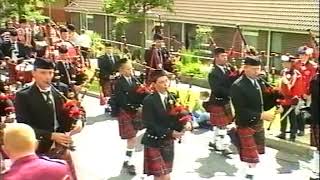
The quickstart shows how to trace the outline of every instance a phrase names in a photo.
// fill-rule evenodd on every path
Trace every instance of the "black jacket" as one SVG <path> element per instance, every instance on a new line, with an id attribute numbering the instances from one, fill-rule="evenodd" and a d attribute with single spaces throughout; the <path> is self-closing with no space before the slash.
<path id="1" fill-rule="evenodd" d="M 320 76 L 318 72 L 312 80 L 310 84 L 311 96 L 311 112 L 312 124 L 316 125 L 317 124 L 319 125 L 320 122 L 319 117 L 319 95 L 320 97 L 319 90 L 319 80 Z"/>
<path id="2" fill-rule="evenodd" d="M 39 153 L 44 153 L 48 151 L 53 143 L 50 139 L 51 137 L 51 133 L 55 132 L 54 125 L 54 114 L 50 113 L 50 109 L 37 86 L 34 84 L 30 86 L 22 89 L 16 93 L 15 103 L 16 113 L 16 118 L 19 123 L 24 123 L 30 125 L 35 131 L 38 140 L 40 140 L 38 150 Z M 67 120 L 66 115 L 63 111 L 63 105 L 64 101 L 59 94 L 59 92 L 52 88 L 52 94 L 54 98 L 55 107 L 57 119 L 59 126 L 56 132 L 67 132 L 71 129 L 72 122 Z"/>
<path id="3" fill-rule="evenodd" d="M 117 106 L 122 109 L 128 111 L 134 111 L 136 108 L 141 106 L 142 101 L 140 102 L 136 101 L 138 100 L 137 96 L 139 95 L 135 92 L 139 83 L 133 78 L 131 78 L 132 84 L 130 85 L 124 76 L 120 76 L 122 77 L 118 78 L 115 84 L 115 99 L 117 103 Z"/>
<path id="4" fill-rule="evenodd" d="M 56 64 L 56 70 L 59 70 L 60 80 L 63 83 L 69 85 L 71 84 L 71 80 L 73 80 L 71 76 L 73 75 L 71 74 L 75 74 L 75 71 L 72 64 L 71 63 L 67 63 L 66 65 L 66 63 L 62 61 L 58 61 Z"/>
<path id="5" fill-rule="evenodd" d="M 271 107 L 277 105 L 275 100 L 272 102 L 265 97 L 271 98 L 265 95 L 270 94 L 266 92 L 266 85 L 262 80 L 258 80 L 261 90 L 263 102 L 262 103 L 259 90 L 255 87 L 251 81 L 244 75 L 243 75 L 233 83 L 231 87 L 231 99 L 234 107 L 235 113 L 236 125 L 243 127 L 251 127 L 257 124 L 261 121 L 261 112 L 267 110 Z M 263 105 L 263 103 L 269 101 L 267 105 Z M 274 96 L 276 95 L 271 95 Z"/>
<path id="6" fill-rule="evenodd" d="M 18 56 L 16 57 L 21 58 L 28 58 L 30 57 L 31 49 L 23 44 L 18 42 L 17 44 L 18 48 Z M 9 42 L 1 44 L 0 48 L 2 52 L 2 55 L 0 56 L 4 56 L 4 57 L 0 57 L 0 59 L 3 59 L 5 56 L 11 57 L 9 58 L 12 58 L 12 44 Z"/>
<path id="7" fill-rule="evenodd" d="M 107 54 L 98 57 L 98 67 L 100 70 L 100 71 L 99 75 L 101 79 L 108 79 L 110 75 L 111 75 L 117 71 L 117 67 L 116 66 L 117 62 L 120 58 L 119 56 L 115 55 L 113 55 L 115 62 L 114 64 Z"/>
<path id="8" fill-rule="evenodd" d="M 229 72 L 228 70 L 225 74 L 218 66 L 215 65 L 210 73 L 209 72 L 208 79 L 211 91 L 210 100 L 209 98 L 210 103 L 218 105 L 223 105 L 229 103 L 230 99 L 230 89 L 233 82 L 233 81 L 229 76 Z"/>
<path id="9" fill-rule="evenodd" d="M 163 145 L 164 140 L 172 139 L 172 134 L 173 130 L 180 131 L 184 128 L 180 125 L 172 118 L 164 107 L 160 97 L 159 93 L 153 93 L 146 97 L 143 102 L 143 106 L 142 115 L 144 126 L 145 126 L 147 130 L 142 139 L 142 144 L 153 147 L 159 147 Z M 169 100 L 170 102 L 170 97 Z"/>

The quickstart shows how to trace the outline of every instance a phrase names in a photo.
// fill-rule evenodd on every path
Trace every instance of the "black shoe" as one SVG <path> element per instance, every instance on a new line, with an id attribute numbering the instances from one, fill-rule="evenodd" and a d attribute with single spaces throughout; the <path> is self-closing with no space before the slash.
<path id="1" fill-rule="evenodd" d="M 276 136 L 277 138 L 285 140 L 286 138 L 286 137 L 285 133 L 282 133 Z"/>
<path id="2" fill-rule="evenodd" d="M 250 174 L 247 174 L 245 178 L 251 180 L 253 180 L 254 176 Z"/>
<path id="3" fill-rule="evenodd" d="M 136 174 L 135 166 L 133 165 L 129 165 L 128 162 L 124 162 L 123 164 L 123 168 L 126 169 L 128 174 L 133 176 L 137 175 Z"/>
<path id="4" fill-rule="evenodd" d="M 297 136 L 304 136 L 305 135 L 304 131 L 299 131 L 301 132 L 297 133 Z"/>
<path id="5" fill-rule="evenodd" d="M 219 151 L 218 150 L 215 143 L 209 142 L 209 147 L 214 149 L 215 151 Z"/>
<path id="6" fill-rule="evenodd" d="M 309 180 L 319 180 L 319 177 L 310 177 Z"/>
<path id="7" fill-rule="evenodd" d="M 227 156 L 233 154 L 233 152 L 228 148 L 222 151 L 222 155 Z"/>
<path id="8" fill-rule="evenodd" d="M 105 108 L 105 114 L 107 114 L 111 112 L 111 108 L 110 107 L 106 107 L 108 108 Z"/>
<path id="9" fill-rule="evenodd" d="M 294 142 L 295 142 L 296 138 L 295 136 L 290 136 L 290 137 L 289 141 Z"/>

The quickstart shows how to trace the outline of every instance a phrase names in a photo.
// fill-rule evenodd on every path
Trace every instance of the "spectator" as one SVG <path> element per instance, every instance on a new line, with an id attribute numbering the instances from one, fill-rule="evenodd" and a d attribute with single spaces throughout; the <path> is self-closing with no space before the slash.
<path id="1" fill-rule="evenodd" d="M 87 35 L 85 30 L 83 28 L 80 33 L 80 35 L 77 39 L 77 43 L 76 44 L 80 46 L 81 54 L 82 55 L 84 59 L 87 64 L 88 67 L 90 67 L 90 62 L 88 58 L 89 51 L 91 47 L 91 42 L 92 44 L 91 38 Z"/>
<path id="2" fill-rule="evenodd" d="M 200 94 L 200 98 L 196 100 L 194 107 L 193 106 L 192 112 L 194 123 L 194 127 L 200 126 L 198 127 L 202 128 L 210 128 L 211 126 L 209 121 L 210 119 L 210 115 L 203 106 L 203 103 L 208 100 L 209 96 L 210 96 L 208 91 L 201 91 Z"/>
<path id="3" fill-rule="evenodd" d="M 14 123 L 12 124 L 7 124 L 4 133 L 4 151 L 9 157 L 13 163 L 8 171 L 3 174 L 3 180 L 62 180 L 70 180 L 70 171 L 68 165 L 62 161 L 39 157 L 35 154 L 35 150 L 37 146 L 37 141 L 35 133 L 31 127 L 25 124 L 19 123 Z"/>

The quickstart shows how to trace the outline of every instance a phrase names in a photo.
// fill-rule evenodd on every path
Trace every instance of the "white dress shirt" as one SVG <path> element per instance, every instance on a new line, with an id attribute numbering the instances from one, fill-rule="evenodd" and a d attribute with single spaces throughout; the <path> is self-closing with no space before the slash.
<path id="1" fill-rule="evenodd" d="M 165 109 L 167 108 L 166 105 L 167 107 L 165 100 L 168 96 L 168 93 L 167 92 L 163 93 L 161 93 L 159 92 L 160 97 L 163 105 Z"/>

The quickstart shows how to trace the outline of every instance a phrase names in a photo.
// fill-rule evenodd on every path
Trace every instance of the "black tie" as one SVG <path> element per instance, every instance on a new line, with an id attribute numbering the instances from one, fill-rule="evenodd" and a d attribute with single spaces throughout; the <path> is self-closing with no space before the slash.
<path id="1" fill-rule="evenodd" d="M 129 87 L 130 86 L 132 86 L 132 82 L 131 78 L 128 78 Z"/>
<path id="2" fill-rule="evenodd" d="M 167 95 L 164 99 L 165 110 L 166 109 L 168 108 L 168 98 Z"/>
<path id="3" fill-rule="evenodd" d="M 11 46 L 12 51 L 15 55 L 16 56 L 20 55 L 19 54 L 18 49 L 16 49 L 16 43 L 12 43 Z"/>
<path id="4" fill-rule="evenodd" d="M 228 74 L 229 70 L 228 71 L 227 67 L 222 68 L 224 69 L 224 73 L 227 74 Z"/>
<path id="5" fill-rule="evenodd" d="M 46 92 L 43 92 L 43 93 L 45 96 L 45 102 L 51 107 L 53 107 L 53 102 L 51 98 L 50 97 L 50 91 Z"/>
<path id="6" fill-rule="evenodd" d="M 113 65 L 114 63 L 115 65 L 115 63 L 114 59 L 112 55 L 109 56 L 109 57 Z"/>
<path id="7" fill-rule="evenodd" d="M 42 92 L 45 96 L 45 101 L 49 108 L 49 112 L 47 113 L 51 114 L 49 115 L 53 117 L 54 121 L 54 127 L 57 128 L 59 127 L 59 124 L 56 118 L 57 118 L 55 114 L 54 107 L 54 102 L 50 97 L 50 91 L 46 92 Z"/>

